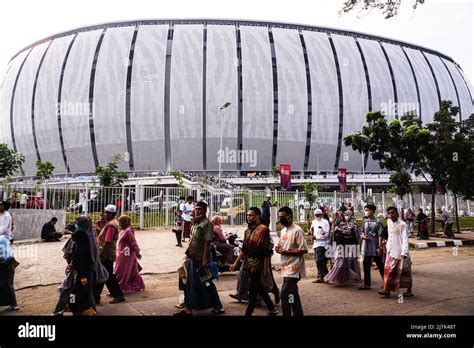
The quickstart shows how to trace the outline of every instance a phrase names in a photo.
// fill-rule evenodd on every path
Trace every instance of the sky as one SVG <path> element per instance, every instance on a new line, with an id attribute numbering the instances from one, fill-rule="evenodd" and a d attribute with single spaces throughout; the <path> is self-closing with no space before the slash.
<path id="1" fill-rule="evenodd" d="M 358 11 L 340 16 L 338 12 L 342 8 L 343 0 L 169 0 L 165 1 L 149 0 L 84 0 L 78 1 L 56 0 L 12 0 L 2 2 L 0 16 L 1 49 L 0 54 L 0 77 L 2 81 L 9 59 L 21 49 L 38 40 L 60 32 L 84 26 L 107 22 L 138 19 L 190 19 L 194 18 L 227 19 L 241 19 L 284 22 L 322 26 L 358 31 L 387 37 L 416 44 L 439 51 L 453 58 L 461 67 L 473 85 L 474 83 L 474 0 L 427 0 L 413 12 L 412 6 L 416 0 L 403 0 L 399 15 L 395 18 L 386 20 L 382 14 L 376 10 L 365 12 Z"/>

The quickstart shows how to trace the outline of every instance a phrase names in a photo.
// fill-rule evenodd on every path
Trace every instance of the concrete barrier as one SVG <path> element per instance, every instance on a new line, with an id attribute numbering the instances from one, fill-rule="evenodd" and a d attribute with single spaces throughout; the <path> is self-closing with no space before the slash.
<path id="1" fill-rule="evenodd" d="M 49 222 L 53 216 L 59 219 L 55 226 L 57 232 L 64 232 L 66 223 L 66 212 L 63 210 L 47 210 L 25 209 L 10 209 L 9 211 L 12 216 L 15 227 L 13 234 L 14 240 L 18 240 L 36 238 L 41 238 L 41 230 L 45 222 Z"/>

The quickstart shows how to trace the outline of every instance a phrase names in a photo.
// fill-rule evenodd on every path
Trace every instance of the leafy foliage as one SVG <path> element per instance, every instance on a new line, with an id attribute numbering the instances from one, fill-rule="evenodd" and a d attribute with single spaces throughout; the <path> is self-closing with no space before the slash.
<path id="1" fill-rule="evenodd" d="M 403 0 L 348 0 L 344 2 L 343 7 L 339 12 L 340 15 L 348 13 L 357 9 L 361 11 L 367 11 L 375 9 L 380 10 L 385 17 L 385 20 L 396 16 L 399 10 Z M 413 9 L 416 9 L 419 4 L 423 4 L 425 0 L 413 0 Z"/>
<path id="2" fill-rule="evenodd" d="M 22 165 L 25 161 L 25 157 L 21 154 L 16 152 L 11 149 L 5 144 L 0 144 L 0 177 L 4 178 L 11 176 L 20 171 Z"/>
<path id="3" fill-rule="evenodd" d="M 99 179 L 100 185 L 104 187 L 120 187 L 124 181 L 128 179 L 128 172 L 119 171 L 117 163 L 121 158 L 121 154 L 114 154 L 112 161 L 105 165 L 97 165 L 95 173 Z"/>

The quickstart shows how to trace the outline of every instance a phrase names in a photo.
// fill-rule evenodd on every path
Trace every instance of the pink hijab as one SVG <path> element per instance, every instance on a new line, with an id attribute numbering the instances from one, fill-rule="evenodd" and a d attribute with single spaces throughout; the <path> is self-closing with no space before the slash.
<path id="1" fill-rule="evenodd" d="M 222 218 L 220 216 L 216 215 L 214 215 L 211 220 L 211 221 L 213 225 L 213 230 L 216 237 L 221 241 L 226 241 L 223 231 L 221 227 L 222 222 Z"/>

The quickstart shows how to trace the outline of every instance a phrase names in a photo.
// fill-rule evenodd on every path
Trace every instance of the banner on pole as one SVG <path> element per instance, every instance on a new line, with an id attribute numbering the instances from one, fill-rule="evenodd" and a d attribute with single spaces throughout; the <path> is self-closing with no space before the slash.
<path id="1" fill-rule="evenodd" d="M 347 174 L 347 170 L 342 168 L 339 168 L 338 170 L 339 188 L 341 192 L 343 192 L 347 191 L 347 183 L 346 178 Z"/>
<path id="2" fill-rule="evenodd" d="M 282 190 L 291 191 L 291 174 L 290 176 L 291 170 L 291 166 L 287 164 L 280 164 L 280 182 Z"/>

